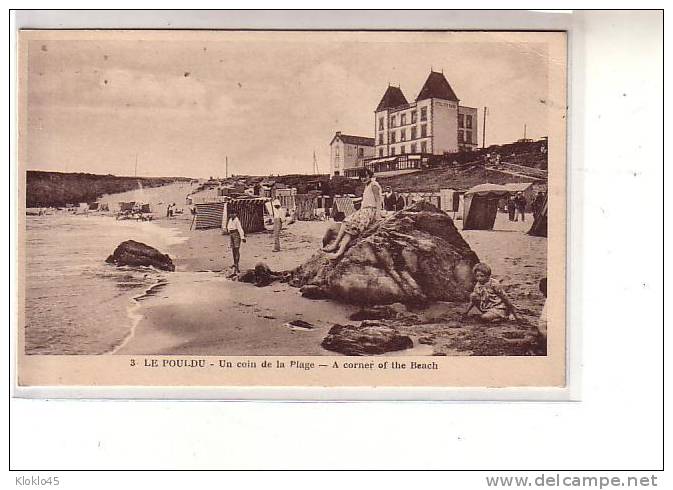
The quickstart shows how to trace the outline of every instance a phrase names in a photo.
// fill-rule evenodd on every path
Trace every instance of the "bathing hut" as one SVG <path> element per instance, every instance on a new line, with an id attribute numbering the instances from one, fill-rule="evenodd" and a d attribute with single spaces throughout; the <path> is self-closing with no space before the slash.
<path id="1" fill-rule="evenodd" d="M 501 198 L 506 196 L 511 193 L 505 186 L 487 183 L 478 185 L 466 191 L 464 198 L 463 221 L 463 230 L 492 230 L 497 216 L 498 202 Z"/>

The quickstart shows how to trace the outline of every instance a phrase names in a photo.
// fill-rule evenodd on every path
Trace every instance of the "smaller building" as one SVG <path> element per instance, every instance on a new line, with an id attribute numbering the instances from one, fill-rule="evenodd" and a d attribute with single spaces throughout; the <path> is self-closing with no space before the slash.
<path id="1" fill-rule="evenodd" d="M 338 130 L 330 143 L 330 176 L 344 175 L 346 169 L 362 167 L 364 159 L 374 157 L 375 140 L 372 138 L 343 134 Z"/>

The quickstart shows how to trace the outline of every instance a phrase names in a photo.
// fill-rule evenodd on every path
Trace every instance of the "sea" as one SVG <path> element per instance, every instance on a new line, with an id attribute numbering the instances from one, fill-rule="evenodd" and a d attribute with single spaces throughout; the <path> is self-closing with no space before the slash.
<path id="1" fill-rule="evenodd" d="M 170 246 L 185 240 L 178 230 L 156 224 L 150 221 L 117 220 L 113 217 L 91 213 L 78 215 L 63 212 L 50 215 L 26 216 L 25 321 L 25 354 L 100 354 L 111 353 L 128 339 L 138 319 L 134 313 L 138 306 L 138 301 L 150 290 L 166 282 L 167 273 L 148 267 L 118 267 L 104 261 L 122 241 L 131 239 L 150 245 L 165 253 Z M 134 196 L 119 194 L 110 200 L 123 200 Z"/>

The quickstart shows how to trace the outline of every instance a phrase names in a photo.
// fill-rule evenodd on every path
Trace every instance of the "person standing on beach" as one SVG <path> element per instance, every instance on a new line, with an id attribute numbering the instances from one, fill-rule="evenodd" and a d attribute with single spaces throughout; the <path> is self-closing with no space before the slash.
<path id="1" fill-rule="evenodd" d="M 322 248 L 323 251 L 328 252 L 327 257 L 333 260 L 339 258 L 345 251 L 350 242 L 356 237 L 361 234 L 373 223 L 378 219 L 382 204 L 382 197 L 381 186 L 373 178 L 373 170 L 366 168 L 360 168 L 359 174 L 360 179 L 365 185 L 360 209 L 346 218 L 342 224 L 338 234 L 334 242 Z"/>
<path id="2" fill-rule="evenodd" d="M 280 232 L 282 228 L 284 213 L 282 209 L 280 201 L 276 198 L 273 202 L 273 233 L 274 243 L 273 252 L 280 252 Z"/>
<path id="3" fill-rule="evenodd" d="M 240 272 L 239 264 L 240 256 L 240 247 L 241 241 L 246 242 L 245 235 L 241 223 L 235 210 L 228 211 L 228 216 L 226 229 L 230 236 L 231 246 L 234 262 L 233 266 L 236 273 Z"/>
<path id="4" fill-rule="evenodd" d="M 507 205 L 506 203 L 508 213 L 509 221 L 514 221 L 515 217 L 516 205 L 516 203 L 514 195 L 510 194 L 507 200 Z"/>
<path id="5" fill-rule="evenodd" d="M 392 189 L 390 186 L 387 186 L 384 195 L 384 210 L 393 212 L 397 210 L 397 201 L 398 197 L 396 193 Z"/>
<path id="6" fill-rule="evenodd" d="M 523 223 L 525 220 L 525 211 L 527 202 L 522 192 L 518 192 L 515 199 L 516 213 L 515 221 L 518 221 L 519 214 Z"/>

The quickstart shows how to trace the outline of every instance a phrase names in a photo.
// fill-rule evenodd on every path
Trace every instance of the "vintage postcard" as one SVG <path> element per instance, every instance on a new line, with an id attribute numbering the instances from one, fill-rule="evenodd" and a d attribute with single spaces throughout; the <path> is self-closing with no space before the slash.
<path id="1" fill-rule="evenodd" d="M 563 387 L 566 383 L 566 173 L 567 37 L 565 32 L 256 31 L 22 30 L 19 35 L 18 74 L 19 275 L 16 332 L 17 387 L 243 387 Z"/>

